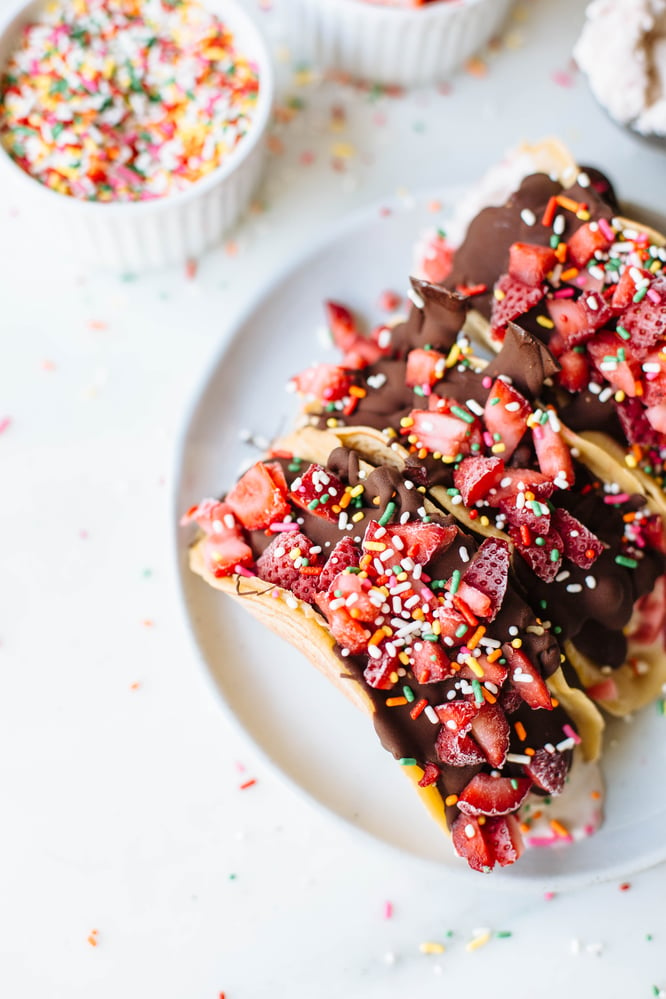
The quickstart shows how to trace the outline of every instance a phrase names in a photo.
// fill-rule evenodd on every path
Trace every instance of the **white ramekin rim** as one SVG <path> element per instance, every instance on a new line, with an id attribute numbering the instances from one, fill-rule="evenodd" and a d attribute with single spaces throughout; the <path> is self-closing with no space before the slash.
<path id="1" fill-rule="evenodd" d="M 8 170 L 13 178 L 23 184 L 23 188 L 29 195 L 45 199 L 60 210 L 103 218 L 138 217 L 185 205 L 222 183 L 239 169 L 257 145 L 264 140 L 271 116 L 275 95 L 275 80 L 273 66 L 266 41 L 252 19 L 235 0 L 219 0 L 225 9 L 221 17 L 226 19 L 226 9 L 230 12 L 229 25 L 234 33 L 239 26 L 245 38 L 250 38 L 252 51 L 245 50 L 242 54 L 257 65 L 259 82 L 259 97 L 249 130 L 221 165 L 183 190 L 145 201 L 89 201 L 62 194 L 47 187 L 17 164 L 0 142 L 0 169 Z M 0 15 L 0 42 L 23 11 L 34 4 L 34 0 L 17 0 Z M 199 0 L 204 7 L 208 7 L 207 0 Z M 1 73 L 5 65 L 0 65 Z"/>
<path id="2" fill-rule="evenodd" d="M 455 13 L 487 3 L 489 0 L 437 0 L 412 7 L 394 6 L 389 3 L 373 2 L 366 0 L 309 0 L 314 4 L 319 5 L 332 9 L 349 10 L 362 8 L 365 18 L 378 20 L 385 18 L 390 18 L 394 21 L 420 19 L 444 20 Z"/>

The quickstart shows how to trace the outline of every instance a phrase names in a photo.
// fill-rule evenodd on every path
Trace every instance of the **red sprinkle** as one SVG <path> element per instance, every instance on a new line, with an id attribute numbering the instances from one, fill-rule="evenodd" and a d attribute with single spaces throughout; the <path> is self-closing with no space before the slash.
<path id="1" fill-rule="evenodd" d="M 250 779 L 239 786 L 239 790 L 244 790 L 256 784 L 257 783 L 256 779 Z"/>

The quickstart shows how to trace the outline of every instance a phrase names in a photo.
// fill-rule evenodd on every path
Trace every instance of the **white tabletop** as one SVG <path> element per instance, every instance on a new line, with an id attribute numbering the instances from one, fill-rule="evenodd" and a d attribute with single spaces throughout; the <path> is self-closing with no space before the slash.
<path id="1" fill-rule="evenodd" d="M 187 275 L 185 268 L 136 278 L 93 275 L 63 259 L 44 258 L 39 229 L 28 225 L 13 191 L 0 191 L 3 361 L 0 376 L 0 994 L 9 999 L 220 999 L 357 999 L 419 999 L 488 989 L 496 997 L 645 997 L 666 988 L 663 906 L 666 867 L 569 893 L 498 890 L 483 876 L 462 880 L 387 849 L 316 808 L 283 782 L 226 717 L 190 639 L 179 604 L 171 547 L 174 452 L 189 400 L 244 305 L 292 254 L 302 253 L 331 220 L 370 202 L 422 189 L 471 182 L 518 140 L 559 133 L 582 162 L 606 166 L 623 197 L 664 210 L 664 154 L 628 137 L 603 117 L 570 65 L 570 50 L 582 22 L 582 0 L 533 0 L 519 4 L 500 44 L 442 90 L 391 97 L 298 75 L 280 40 L 279 10 L 251 8 L 272 38 L 282 76 L 280 105 L 294 114 L 275 129 L 267 178 L 257 200 L 265 207 Z M 423 944 L 442 945 L 442 953 L 423 953 Z"/>

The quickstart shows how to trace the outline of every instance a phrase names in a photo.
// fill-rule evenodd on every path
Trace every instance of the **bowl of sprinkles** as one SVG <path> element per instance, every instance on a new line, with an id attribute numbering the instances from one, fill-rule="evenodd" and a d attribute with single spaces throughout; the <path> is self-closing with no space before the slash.
<path id="1" fill-rule="evenodd" d="M 199 255 L 235 223 L 247 205 L 260 178 L 273 95 L 273 74 L 266 46 L 250 19 L 232 0 L 94 0 L 56 0 L 46 3 L 32 1 L 10 12 L 0 30 L 0 165 L 29 192 L 43 218 L 93 264 L 125 272 L 160 267 Z"/>
<path id="2" fill-rule="evenodd" d="M 290 43 L 295 55 L 311 62 L 321 69 L 345 74 L 353 78 L 387 86 L 413 87 L 446 81 L 497 32 L 505 21 L 513 0 L 285 0 L 285 14 Z"/>

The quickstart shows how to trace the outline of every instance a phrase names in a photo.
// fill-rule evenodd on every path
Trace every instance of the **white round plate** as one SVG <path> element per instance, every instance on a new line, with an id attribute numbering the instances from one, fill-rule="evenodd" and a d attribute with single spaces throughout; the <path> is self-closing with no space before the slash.
<path id="1" fill-rule="evenodd" d="M 449 190 L 377 207 L 351 217 L 288 269 L 250 304 L 196 396 L 180 442 L 176 479 L 176 510 L 178 515 L 203 497 L 222 495 L 234 482 L 242 465 L 259 456 L 256 448 L 241 439 L 242 430 L 266 441 L 289 429 L 298 404 L 283 388 L 290 377 L 313 361 L 336 359 L 316 335 L 324 326 L 323 300 L 339 300 L 374 322 L 382 319 L 377 300 L 384 289 L 406 292 L 414 242 L 435 221 L 427 206 L 434 196 L 450 208 L 460 192 Z M 279 772 L 326 809 L 386 844 L 445 869 L 473 876 L 426 813 L 395 761 L 381 748 L 369 720 L 344 699 L 296 650 L 261 627 L 235 603 L 209 588 L 187 569 L 187 546 L 192 534 L 181 529 L 178 536 L 179 569 L 186 612 L 199 651 L 229 712 Z M 652 707 L 629 722 L 614 722 L 608 725 L 603 765 L 607 785 L 606 820 L 598 834 L 559 848 L 529 850 L 512 868 L 494 872 L 485 882 L 507 887 L 570 887 L 625 875 L 665 859 L 666 788 L 661 776 L 666 768 L 666 720 Z"/>

